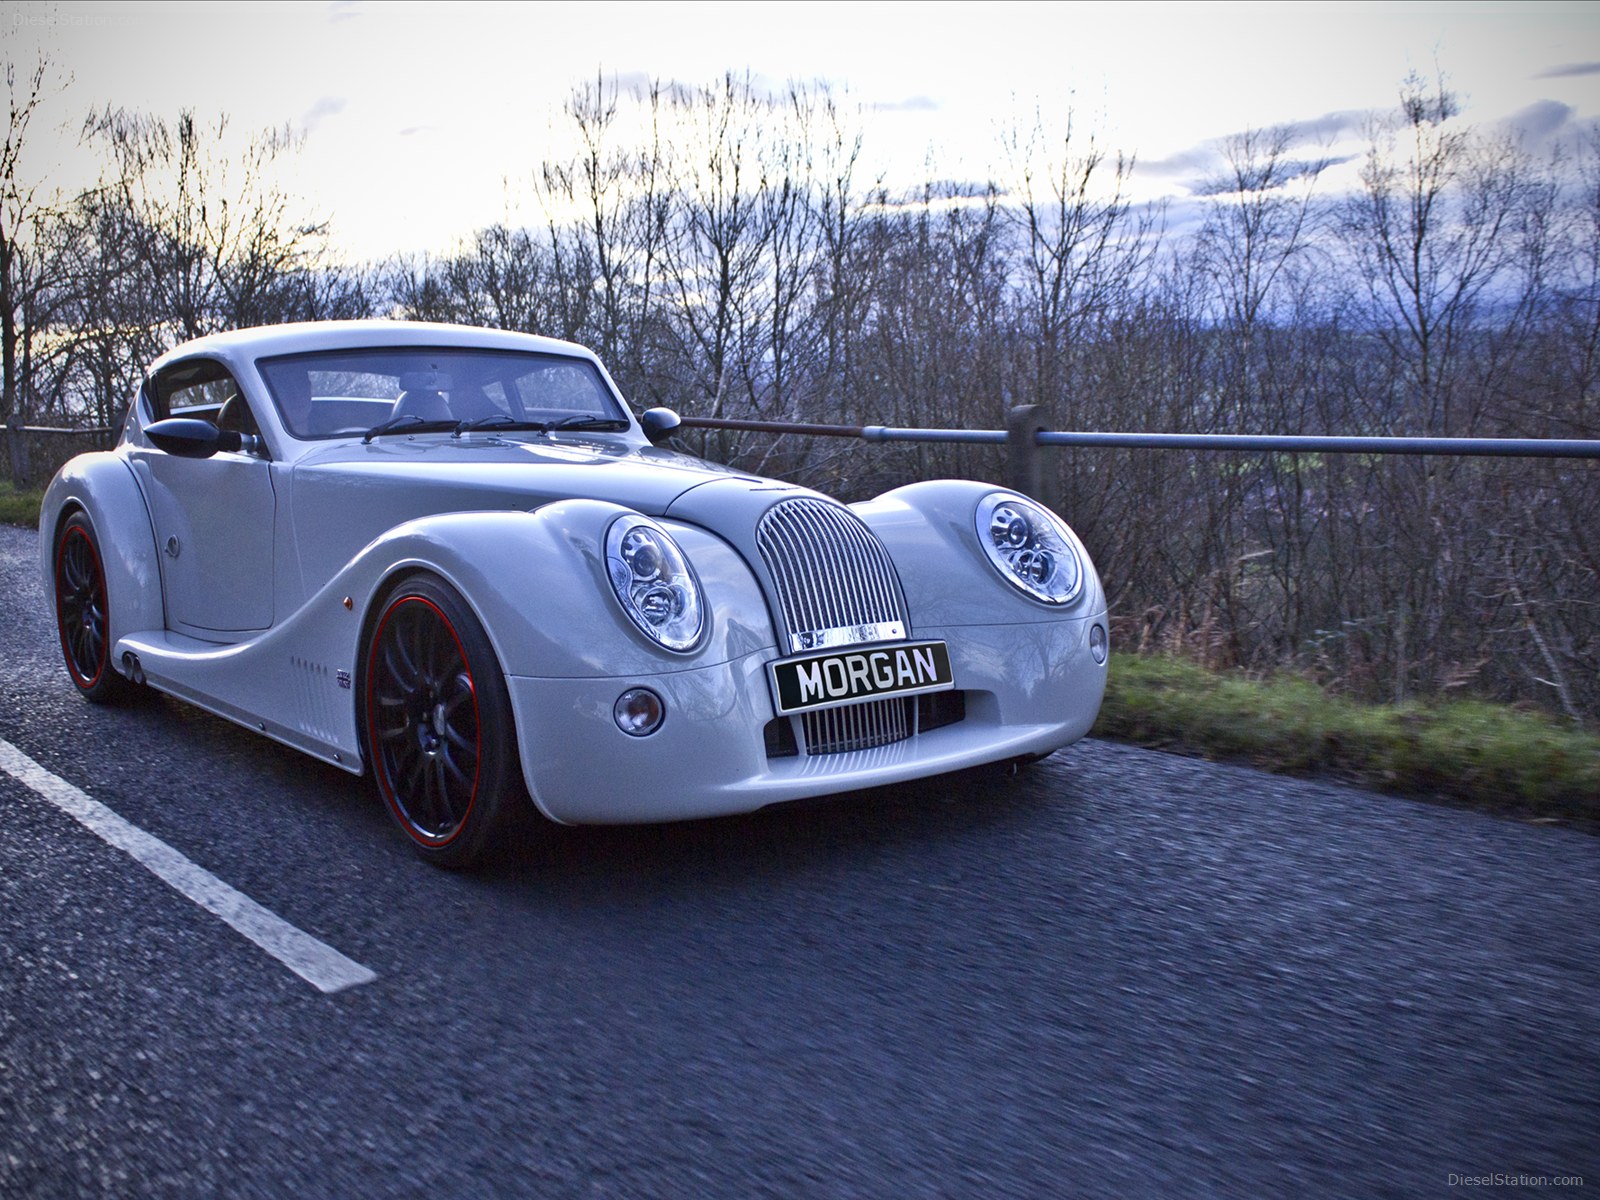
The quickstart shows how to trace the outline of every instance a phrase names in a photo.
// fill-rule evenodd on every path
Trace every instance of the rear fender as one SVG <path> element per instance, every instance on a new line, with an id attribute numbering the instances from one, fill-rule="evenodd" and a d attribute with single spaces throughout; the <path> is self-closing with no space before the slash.
<path id="1" fill-rule="evenodd" d="M 162 584 L 153 527 L 143 494 L 126 459 L 115 453 L 101 452 L 77 456 L 64 465 L 47 488 L 40 514 L 40 562 L 45 593 L 53 607 L 55 592 L 55 556 L 61 527 L 74 511 L 83 511 L 92 527 L 106 581 L 110 643 L 128 633 L 164 628 Z"/>

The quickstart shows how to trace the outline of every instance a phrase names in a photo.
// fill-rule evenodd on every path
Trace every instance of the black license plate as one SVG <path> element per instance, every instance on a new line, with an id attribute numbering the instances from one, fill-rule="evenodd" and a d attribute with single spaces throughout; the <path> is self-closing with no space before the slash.
<path id="1" fill-rule="evenodd" d="M 780 715 L 889 696 L 918 694 L 951 689 L 955 685 L 947 647 L 942 640 L 835 650 L 768 663 L 776 708 Z"/>

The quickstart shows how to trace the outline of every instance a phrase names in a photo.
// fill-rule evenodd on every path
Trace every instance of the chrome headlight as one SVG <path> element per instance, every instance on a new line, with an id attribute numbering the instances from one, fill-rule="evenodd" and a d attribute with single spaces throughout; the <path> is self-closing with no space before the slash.
<path id="1" fill-rule="evenodd" d="M 1084 572 L 1076 538 L 1066 524 L 1042 506 L 1013 493 L 991 493 L 977 505 L 976 534 L 990 562 L 1007 581 L 1031 597 L 1051 605 L 1066 605 L 1078 595 L 1083 583 Z"/>
<path id="2" fill-rule="evenodd" d="M 704 604 L 698 584 L 682 551 L 666 531 L 644 516 L 630 515 L 616 519 L 607 531 L 605 552 L 608 574 L 617 599 L 631 620 L 653 641 L 667 649 L 679 652 L 691 651 L 699 640 L 703 625 Z"/>

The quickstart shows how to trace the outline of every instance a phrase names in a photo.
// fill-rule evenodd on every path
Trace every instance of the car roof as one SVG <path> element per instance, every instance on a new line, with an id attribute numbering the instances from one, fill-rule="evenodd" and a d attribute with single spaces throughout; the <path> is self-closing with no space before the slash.
<path id="1" fill-rule="evenodd" d="M 208 335 L 182 344 L 162 355 L 149 367 L 152 374 L 175 361 L 193 356 L 213 357 L 233 364 L 283 354 L 362 348 L 424 346 L 511 350 L 575 355 L 595 362 L 592 352 L 574 343 L 519 332 L 437 323 L 382 320 L 356 320 L 295 323 L 257 327 Z"/>

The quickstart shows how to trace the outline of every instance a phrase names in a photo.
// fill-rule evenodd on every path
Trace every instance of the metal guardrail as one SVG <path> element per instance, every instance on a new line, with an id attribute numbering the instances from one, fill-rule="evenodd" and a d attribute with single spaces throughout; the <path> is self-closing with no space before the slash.
<path id="1" fill-rule="evenodd" d="M 71 427 L 22 426 L 16 427 L 0 425 L 0 430 L 15 429 L 21 432 L 31 434 L 102 436 L 116 431 L 117 426 Z"/>
<path id="2" fill-rule="evenodd" d="M 1238 451 L 1272 451 L 1288 453 L 1346 453 L 1564 458 L 1600 458 L 1600 440 L 1558 439 L 1284 435 L 1186 434 L 1051 431 L 1040 427 L 1033 430 L 1035 445 Z M 684 417 L 681 424 L 686 427 L 857 438 L 874 442 L 901 442 L 1007 444 L 1018 439 L 1014 430 L 966 430 L 873 426 L 853 426 L 692 417 Z"/>
<path id="3" fill-rule="evenodd" d="M 1183 434 L 1053 431 L 1037 426 L 1033 429 L 1035 445 L 1307 453 L 1350 453 L 1561 458 L 1600 458 L 1600 440 L 1381 436 Z M 817 424 L 693 417 L 684 417 L 681 424 L 687 427 L 857 438 L 875 442 L 1006 444 L 1018 440 L 1019 430 L 969 430 Z M 115 426 L 73 427 L 22 426 L 20 431 L 32 434 L 102 436 L 117 431 Z M 1027 414 L 1032 405 L 1011 410 L 1013 414 Z"/>
<path id="4" fill-rule="evenodd" d="M 23 488 L 42 486 L 65 460 L 82 451 L 108 447 L 115 440 L 117 429 L 111 426 L 75 427 L 16 425 L 0 422 L 0 476 Z"/>
<path id="5" fill-rule="evenodd" d="M 1562 458 L 1600 458 L 1600 440 L 1570 439 L 1474 438 L 1383 436 L 1184 434 L 1052 431 L 1039 426 L 1034 429 L 1034 445 L 1121 448 L 1181 449 L 1209 451 L 1273 451 L 1287 453 L 1347 453 Z M 681 422 L 687 427 L 857 438 L 874 442 L 902 442 L 1006 444 L 1019 440 L 1019 430 L 964 430 L 875 426 L 855 426 L 686 417 Z M 22 426 L 20 431 L 32 434 L 102 436 L 117 431 L 115 426 L 75 427 Z M 1011 413 L 1026 413 L 1031 406 L 1022 406 Z"/>
<path id="6" fill-rule="evenodd" d="M 1039 450 L 1043 447 L 1133 448 L 1225 452 L 1230 451 L 1325 454 L 1377 454 L 1539 458 L 1600 459 L 1600 440 L 1455 437 L 1187 434 L 1051 431 L 1037 420 L 1038 406 L 1026 405 L 1009 409 L 1006 430 L 971 430 L 835 425 L 697 417 L 682 418 L 683 427 L 853 438 L 871 442 L 944 443 L 1006 445 L 1009 449 L 1009 484 L 1028 495 L 1040 494 Z"/>
<path id="7" fill-rule="evenodd" d="M 851 438 L 873 442 L 989 444 L 1008 446 L 1008 484 L 1030 495 L 1041 494 L 1040 448 L 1052 446 L 1091 448 L 1132 448 L 1223 452 L 1261 452 L 1295 454 L 1359 454 L 1588 459 L 1600 459 L 1600 440 L 1455 437 L 1197 434 L 1065 431 L 1048 430 L 1037 420 L 1038 406 L 1026 405 L 1009 409 L 1005 430 L 978 430 L 822 424 L 684 416 L 682 426 L 692 428 Z M 114 427 L 67 428 L 23 426 L 23 433 L 51 436 L 106 436 Z"/>

